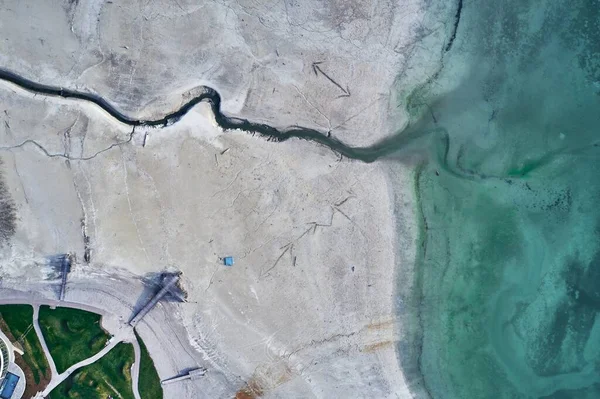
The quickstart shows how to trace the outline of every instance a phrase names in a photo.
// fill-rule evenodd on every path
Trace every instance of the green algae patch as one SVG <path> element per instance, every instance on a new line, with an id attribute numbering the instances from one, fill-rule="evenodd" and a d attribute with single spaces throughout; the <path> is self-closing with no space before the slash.
<path id="1" fill-rule="evenodd" d="M 510 384 L 490 352 L 487 326 L 493 322 L 493 317 L 486 305 L 490 297 L 501 285 L 504 269 L 498 265 L 504 260 L 516 257 L 521 251 L 518 217 L 510 207 L 499 205 L 494 206 L 494 199 L 484 190 L 475 194 L 469 192 L 477 183 L 461 180 L 449 174 L 436 172 L 433 168 L 428 168 L 421 175 L 420 185 L 423 197 L 429 199 L 423 203 L 423 210 L 427 223 L 426 253 L 422 265 L 422 289 L 423 349 L 421 365 L 429 391 L 436 397 L 461 397 L 468 398 L 485 397 L 489 391 L 506 391 Z M 455 396 L 445 396 L 441 386 L 451 386 Z M 484 204 L 486 211 L 479 212 Z M 472 381 L 467 386 L 463 381 Z M 473 374 L 480 377 L 472 379 Z"/>

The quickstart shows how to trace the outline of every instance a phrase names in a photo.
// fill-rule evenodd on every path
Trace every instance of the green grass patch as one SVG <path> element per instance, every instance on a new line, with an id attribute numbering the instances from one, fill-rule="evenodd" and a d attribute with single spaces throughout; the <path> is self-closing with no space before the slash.
<path id="1" fill-rule="evenodd" d="M 33 308 L 29 305 L 0 305 L 0 327 L 11 341 L 21 346 L 24 352 L 23 356 L 16 354 L 15 361 L 23 370 L 25 374 L 27 382 L 24 397 L 33 396 L 36 392 L 45 388 L 51 377 L 51 372 L 42 347 L 33 327 Z"/>
<path id="2" fill-rule="evenodd" d="M 47 306 L 40 306 L 39 322 L 45 340 L 58 372 L 61 373 L 76 363 L 92 356 L 103 348 L 110 337 L 100 324 L 101 316 L 97 314 L 77 309 L 59 307 L 54 310 Z"/>
<path id="3" fill-rule="evenodd" d="M 120 343 L 103 357 L 91 365 L 82 368 L 73 373 L 50 393 L 50 399 L 104 399 L 109 398 L 134 399 L 132 387 L 131 368 L 134 361 L 134 350 L 132 344 Z"/>
<path id="4" fill-rule="evenodd" d="M 142 399 L 163 399 L 163 394 L 162 387 L 160 383 L 160 379 L 146 346 L 140 336 L 135 331 L 135 335 L 141 349 L 141 353 L 139 377 L 139 392 Z"/>

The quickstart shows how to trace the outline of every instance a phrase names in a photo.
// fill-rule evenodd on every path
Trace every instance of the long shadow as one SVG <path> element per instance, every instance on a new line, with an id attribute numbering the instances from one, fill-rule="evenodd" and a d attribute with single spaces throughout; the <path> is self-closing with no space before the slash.
<path id="1" fill-rule="evenodd" d="M 161 272 L 152 272 L 147 274 L 141 279 L 144 287 L 135 304 L 132 310 L 132 312 L 129 318 L 130 320 L 146 306 L 150 301 L 162 288 L 166 279 L 175 273 Z M 187 295 L 177 283 L 161 299 L 161 302 L 185 302 Z"/>

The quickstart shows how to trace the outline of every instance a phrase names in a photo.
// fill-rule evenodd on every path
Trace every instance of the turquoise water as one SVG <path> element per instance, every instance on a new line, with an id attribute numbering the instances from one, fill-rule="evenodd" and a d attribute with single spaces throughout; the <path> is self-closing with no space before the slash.
<path id="1" fill-rule="evenodd" d="M 416 178 L 422 228 L 422 242 L 417 279 L 418 336 L 412 345 L 420 350 L 402 359 L 411 375 L 421 374 L 420 382 L 414 376 L 414 391 L 422 397 L 467 399 L 486 398 L 600 398 L 600 1 L 497 1 L 486 0 L 465 4 L 453 49 L 444 58 L 444 68 L 436 80 L 416 94 L 417 102 L 430 104 L 436 121 L 428 121 L 429 127 L 443 128 L 450 136 L 447 158 L 431 159 L 419 169 Z M 405 343 L 400 345 L 399 351 L 408 350 Z"/>

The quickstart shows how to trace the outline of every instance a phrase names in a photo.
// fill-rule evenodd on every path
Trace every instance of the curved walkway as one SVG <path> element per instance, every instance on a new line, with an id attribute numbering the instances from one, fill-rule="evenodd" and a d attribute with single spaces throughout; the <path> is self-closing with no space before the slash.
<path id="1" fill-rule="evenodd" d="M 137 339 L 132 342 L 134 350 L 134 362 L 131 369 L 132 385 L 134 395 L 135 399 L 141 399 L 139 392 L 139 375 L 141 360 L 141 349 Z"/>
<path id="2" fill-rule="evenodd" d="M 48 347 L 42 332 L 39 323 L 39 310 L 40 304 L 32 304 L 34 310 L 33 315 L 33 323 L 36 334 L 43 349 L 45 355 L 49 364 L 51 371 L 51 379 L 54 379 L 58 374 L 56 366 L 54 361 L 51 355 Z"/>
<path id="3" fill-rule="evenodd" d="M 49 384 L 46 388 L 42 393 L 42 397 L 49 396 L 50 392 L 66 379 L 74 372 L 79 369 L 83 367 L 91 364 L 95 362 L 101 358 L 105 355 L 118 344 L 122 342 L 124 338 L 115 336 L 110 339 L 108 344 L 99 352 L 93 356 L 81 361 L 70 367 L 66 371 L 61 374 L 55 376 L 53 375 L 51 380 Z"/>
<path id="4" fill-rule="evenodd" d="M 8 371 L 18 376 L 19 380 L 11 397 L 13 399 L 18 399 L 22 398 L 25 391 L 26 385 L 26 379 L 23 370 L 15 363 L 11 363 L 8 368 Z"/>
<path id="5" fill-rule="evenodd" d="M 59 385 L 65 380 L 74 372 L 81 368 L 89 365 L 100 359 L 116 346 L 130 336 L 130 331 L 123 330 L 111 338 L 103 349 L 94 355 L 73 365 L 63 372 L 59 374 L 44 337 L 39 324 L 39 309 L 41 304 L 37 302 L 28 303 L 33 307 L 33 323 L 35 331 L 50 366 L 52 375 L 49 383 L 43 391 L 36 394 L 35 399 L 47 398 L 51 391 Z M 132 378 L 132 388 L 135 399 L 141 399 L 138 389 L 139 379 L 139 373 L 141 358 L 141 349 L 136 338 L 132 343 L 134 348 L 134 353 L 135 357 L 131 372 Z M 26 301 L 20 300 L 1 300 L 1 304 L 22 304 Z M 85 309 L 89 311 L 90 306 L 83 306 L 79 307 L 72 304 L 64 303 L 60 303 L 66 307 Z M 57 302 L 49 300 L 48 302 L 52 303 Z"/>
<path id="6" fill-rule="evenodd" d="M 0 304 L 27 304 L 35 306 L 46 305 L 80 309 L 99 314 L 103 317 L 103 324 L 107 323 L 106 328 L 115 338 L 123 337 L 126 342 L 133 343 L 135 339 L 133 331 L 127 322 L 135 310 L 135 303 L 145 290 L 141 280 L 122 276 L 96 274 L 93 278 L 72 276 L 66 301 L 58 301 L 54 290 L 45 282 L 24 282 L 19 279 L 3 279 L 0 294 Z M 152 354 L 161 360 L 157 366 L 158 378 L 166 378 L 178 374 L 181 370 L 201 367 L 205 365 L 201 355 L 188 343 L 186 329 L 173 317 L 176 304 L 165 303 L 148 314 L 139 326 L 139 332 Z M 212 384 L 201 389 L 194 384 L 174 384 L 165 391 L 165 398 L 182 398 L 186 397 L 203 398 L 217 398 L 221 389 L 212 389 Z M 229 388 L 234 389 L 237 383 L 235 376 L 215 371 L 209 378 L 228 384 Z M 136 364 L 142 364 L 137 359 Z M 132 368 L 134 375 L 136 368 Z"/>

